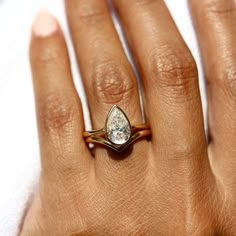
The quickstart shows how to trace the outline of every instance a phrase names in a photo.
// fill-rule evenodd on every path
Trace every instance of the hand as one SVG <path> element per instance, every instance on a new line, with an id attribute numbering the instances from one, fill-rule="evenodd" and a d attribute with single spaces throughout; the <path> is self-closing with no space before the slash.
<path id="1" fill-rule="evenodd" d="M 44 235 L 48 236 L 71 235 L 182 235 L 236 235 L 236 59 L 236 10 L 234 0 L 191 0 L 190 5 L 198 36 L 204 64 L 207 85 L 209 124 L 209 144 L 205 139 L 201 101 L 199 91 L 197 69 L 193 58 L 176 27 L 163 0 L 113 0 L 114 5 L 118 12 L 142 79 L 144 102 L 147 120 L 152 130 L 151 140 L 143 139 L 136 142 L 125 152 L 119 154 L 97 144 L 92 155 L 83 138 L 83 114 L 80 101 L 72 79 L 68 54 L 63 34 L 56 20 L 46 12 L 40 13 L 33 27 L 30 55 L 36 102 L 42 165 L 39 192 L 32 202 L 26 216 L 20 235 Z M 104 126 L 107 113 L 113 104 L 117 104 L 126 112 L 132 124 L 142 123 L 137 84 L 134 74 L 123 50 L 111 20 L 106 0 L 66 0 L 66 9 L 75 49 L 88 99 L 93 128 L 98 129 Z"/>

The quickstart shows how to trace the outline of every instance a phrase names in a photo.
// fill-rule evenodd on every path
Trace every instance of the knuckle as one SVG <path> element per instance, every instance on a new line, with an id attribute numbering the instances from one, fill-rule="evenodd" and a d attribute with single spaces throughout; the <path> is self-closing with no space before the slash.
<path id="1" fill-rule="evenodd" d="M 186 52 L 180 49 L 179 49 L 165 46 L 157 50 L 152 51 L 149 61 L 150 63 L 151 78 L 155 79 L 154 83 L 160 88 L 160 92 L 162 92 L 170 98 L 179 99 L 188 97 L 188 98 L 194 95 L 193 91 L 197 88 L 198 84 L 197 75 L 197 68 L 194 60 L 189 52 Z"/>
<path id="2" fill-rule="evenodd" d="M 205 10 L 206 13 L 212 15 L 220 15 L 224 14 L 223 15 L 228 13 L 235 12 L 236 8 L 235 3 L 233 1 L 229 0 L 221 1 L 223 0 L 203 0 L 201 3 L 203 4 L 202 9 Z"/>
<path id="3" fill-rule="evenodd" d="M 145 5 L 149 5 L 156 2 L 156 0 L 133 0 L 133 2 L 137 5 L 144 6 Z"/>
<path id="4" fill-rule="evenodd" d="M 31 54 L 31 60 L 37 63 L 38 64 L 47 65 L 54 64 L 57 60 L 58 62 L 58 58 L 64 58 L 64 57 L 61 52 L 61 51 L 56 49 L 49 46 L 44 46 L 46 47 L 40 47 L 36 52 Z"/>
<path id="5" fill-rule="evenodd" d="M 118 103 L 124 99 L 125 101 L 132 96 L 132 92 L 135 91 L 135 82 L 126 69 L 122 69 L 122 67 L 115 63 L 110 63 L 110 62 L 101 65 L 95 69 L 95 70 L 92 77 L 92 81 L 93 95 L 95 92 L 100 103 L 107 104 L 114 104 Z"/>
<path id="6" fill-rule="evenodd" d="M 236 65 L 232 65 L 225 69 L 220 76 L 219 81 L 220 85 L 218 86 L 223 89 L 223 91 L 227 97 L 230 97 L 232 101 L 235 101 L 236 95 Z"/>
<path id="7" fill-rule="evenodd" d="M 57 130 L 61 130 L 62 131 L 70 126 L 71 126 L 76 112 L 77 103 L 76 102 L 76 98 L 69 97 L 63 94 L 57 93 L 53 93 L 48 96 L 41 102 L 39 103 L 42 104 L 39 115 L 40 123 L 42 124 L 44 129 L 49 132 Z"/>
<path id="8" fill-rule="evenodd" d="M 98 24 L 101 20 L 105 19 L 105 11 L 104 11 L 100 8 L 90 7 L 92 8 L 86 7 L 80 7 L 79 11 L 78 9 L 78 13 L 77 17 L 79 20 L 79 21 L 89 25 Z"/>

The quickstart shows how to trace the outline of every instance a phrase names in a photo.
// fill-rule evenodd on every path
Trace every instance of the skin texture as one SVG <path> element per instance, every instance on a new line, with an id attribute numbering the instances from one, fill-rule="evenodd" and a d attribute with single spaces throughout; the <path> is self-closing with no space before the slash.
<path id="1" fill-rule="evenodd" d="M 84 130 L 81 103 L 74 86 L 70 69 L 70 63 L 64 37 L 59 25 L 54 18 L 54 30 L 45 34 L 38 34 L 33 29 L 30 51 L 37 114 L 42 166 L 39 189 L 28 210 L 21 229 L 20 236 L 34 236 L 127 235 L 155 236 L 160 235 L 201 235 L 205 236 L 218 235 L 229 236 L 236 235 L 236 75 L 236 9 L 234 0 L 190 0 L 189 4 L 199 41 L 206 76 L 208 100 L 209 144 L 205 138 L 196 64 L 174 23 L 163 0 L 112 0 L 116 9 L 142 79 L 145 112 L 152 131 L 152 138 L 138 141 L 129 149 L 119 154 L 97 145 L 92 154 L 83 140 L 82 134 Z M 113 104 L 119 105 L 127 114 L 132 124 L 142 123 L 137 85 L 133 71 L 125 55 L 111 20 L 108 5 L 105 0 L 66 0 L 65 6 L 78 63 L 86 90 L 93 128 L 97 129 L 103 127 L 106 115 Z"/>

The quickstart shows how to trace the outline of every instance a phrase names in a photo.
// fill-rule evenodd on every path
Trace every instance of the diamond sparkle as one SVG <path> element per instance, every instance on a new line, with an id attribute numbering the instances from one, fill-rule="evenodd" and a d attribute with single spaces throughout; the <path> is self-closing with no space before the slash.
<path id="1" fill-rule="evenodd" d="M 123 113 L 122 109 L 117 106 L 113 106 L 113 107 L 108 115 L 106 123 L 106 128 L 105 126 L 107 138 L 113 143 L 119 145 L 125 144 L 130 138 L 131 136 L 131 128 L 130 123 L 124 112 Z"/>

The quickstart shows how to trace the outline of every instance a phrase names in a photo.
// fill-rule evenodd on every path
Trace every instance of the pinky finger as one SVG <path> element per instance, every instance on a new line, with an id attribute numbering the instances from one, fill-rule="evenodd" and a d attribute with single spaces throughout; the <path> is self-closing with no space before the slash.
<path id="1" fill-rule="evenodd" d="M 33 26 L 32 37 L 30 49 L 30 57 L 34 88 L 37 115 L 39 135 L 42 166 L 43 177 L 49 178 L 55 180 L 55 176 L 77 173 L 83 174 L 84 177 L 88 171 L 91 159 L 90 153 L 84 141 L 82 136 L 84 128 L 83 121 L 83 115 L 80 100 L 77 94 L 71 75 L 69 58 L 67 49 L 63 35 L 58 23 L 55 18 L 46 11 L 42 11 L 38 15 Z"/>
<path id="2" fill-rule="evenodd" d="M 48 225 L 44 222 L 51 222 L 50 214 L 44 212 L 56 212 L 61 210 L 63 204 L 68 204 L 68 195 L 74 193 L 71 188 L 76 189 L 76 194 L 87 186 L 87 181 L 90 171 L 92 157 L 83 139 L 83 133 L 84 129 L 82 107 L 73 82 L 71 74 L 68 53 L 63 34 L 58 23 L 55 18 L 46 11 L 42 11 L 38 15 L 33 26 L 31 43 L 30 48 L 30 58 L 34 89 L 40 146 L 42 169 L 39 193 L 34 198 L 24 220 L 20 236 L 31 235 L 52 235 L 48 231 Z M 62 217 L 66 216 L 68 221 L 69 215 L 65 209 Z M 57 222 L 58 217 L 55 213 L 53 216 L 53 222 Z"/>

